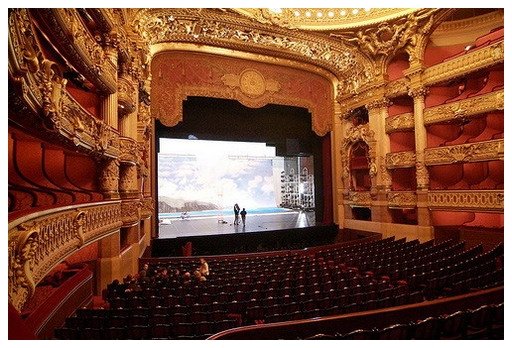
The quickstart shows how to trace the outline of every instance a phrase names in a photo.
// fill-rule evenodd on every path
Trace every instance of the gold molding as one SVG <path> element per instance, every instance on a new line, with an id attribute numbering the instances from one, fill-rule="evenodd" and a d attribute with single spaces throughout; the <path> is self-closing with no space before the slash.
<path id="1" fill-rule="evenodd" d="M 349 191 L 348 193 L 347 200 L 345 203 L 352 207 L 368 207 L 372 206 L 372 201 L 373 201 L 371 193 L 368 191 Z"/>
<path id="2" fill-rule="evenodd" d="M 425 165 L 429 166 L 438 165 L 458 163 L 498 160 L 504 160 L 504 142 L 503 138 L 498 140 L 494 140 L 475 143 L 441 147 L 435 148 L 425 149 Z"/>
<path id="3" fill-rule="evenodd" d="M 456 101 L 429 108 L 424 109 L 424 124 L 426 125 L 449 121 L 480 115 L 485 113 L 504 109 L 504 89 L 461 100 Z"/>
<path id="4" fill-rule="evenodd" d="M 405 113 L 386 118 L 385 130 L 387 134 L 399 131 L 405 131 L 414 130 L 415 126 L 414 117 L 414 113 L 412 112 Z"/>
<path id="5" fill-rule="evenodd" d="M 136 224 L 140 221 L 141 217 L 141 208 L 142 204 L 140 200 L 132 200 L 128 201 L 121 201 L 121 210 L 122 214 L 121 218 L 123 227 L 127 227 L 132 226 Z"/>
<path id="6" fill-rule="evenodd" d="M 469 191 L 465 190 L 447 190 L 445 191 L 428 191 L 428 205 L 430 209 L 462 210 L 475 211 L 479 211 L 502 212 L 504 209 L 504 190 L 473 190 Z"/>
<path id="7" fill-rule="evenodd" d="M 504 41 L 500 41 L 488 46 L 472 51 L 470 51 L 462 56 L 456 57 L 428 68 L 424 72 L 422 77 L 424 85 L 432 85 L 465 75 L 503 62 L 504 60 Z"/>
<path id="8" fill-rule="evenodd" d="M 53 267 L 77 250 L 114 232 L 121 227 L 121 206 L 119 201 L 111 202 L 79 205 L 49 210 L 28 215 L 9 223 L 8 244 L 8 257 L 9 267 L 8 286 L 9 300 L 17 310 L 21 311 L 23 306 L 33 293 L 36 286 Z"/>
<path id="9" fill-rule="evenodd" d="M 413 151 L 406 151 L 402 152 L 386 153 L 386 166 L 388 169 L 405 168 L 411 168 L 416 166 L 416 153 Z"/>
<path id="10" fill-rule="evenodd" d="M 387 199 L 389 208 L 412 208 L 416 207 L 417 203 L 417 197 L 415 191 L 403 191 L 397 192 L 398 191 L 387 192 Z"/>

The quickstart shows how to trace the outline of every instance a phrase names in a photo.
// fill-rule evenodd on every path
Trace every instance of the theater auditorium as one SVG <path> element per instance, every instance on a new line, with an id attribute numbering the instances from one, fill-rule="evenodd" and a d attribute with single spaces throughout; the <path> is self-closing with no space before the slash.
<path id="1" fill-rule="evenodd" d="M 504 8 L 9 8 L 8 13 L 8 340 L 380 340 L 504 340 Z M 229 142 L 229 152 L 221 155 L 219 142 Z M 251 152 L 242 143 L 255 145 L 264 152 Z M 207 145 L 191 153 L 203 140 Z M 184 141 L 182 148 L 170 141 Z"/>

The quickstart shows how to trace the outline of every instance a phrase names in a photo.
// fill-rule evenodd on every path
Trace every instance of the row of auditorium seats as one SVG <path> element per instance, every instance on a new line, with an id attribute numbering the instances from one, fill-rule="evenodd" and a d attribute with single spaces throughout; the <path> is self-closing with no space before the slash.
<path id="1" fill-rule="evenodd" d="M 297 251 L 260 258 L 256 256 L 235 258 L 209 258 L 211 273 L 206 282 L 187 285 L 181 283 L 179 278 L 159 278 L 157 272 L 145 280 L 133 279 L 129 282 L 141 282 L 140 291 L 126 291 L 126 284 L 111 283 L 105 294 L 110 307 L 104 311 L 149 312 L 145 315 L 148 335 L 155 325 L 168 325 L 172 326 L 207 322 L 211 318 L 222 313 L 229 318 L 236 318 L 236 326 L 267 322 L 276 322 L 342 314 L 409 304 L 457 293 L 496 286 L 503 284 L 503 269 L 497 269 L 495 258 L 502 256 L 504 251 L 501 245 L 484 254 L 481 246 L 464 251 L 462 243 L 428 241 L 424 242 L 387 239 L 347 246 L 342 244 L 312 251 Z M 406 266 L 394 263 L 386 269 L 395 271 L 388 274 L 380 273 L 376 277 L 374 269 L 360 270 L 362 255 L 370 255 L 383 262 L 400 259 Z M 111 318 L 119 316 L 110 314 L 110 320 L 104 319 L 101 328 L 143 326 L 144 320 L 133 315 L 126 315 L 112 327 Z M 173 270 L 197 265 L 194 261 L 170 260 L 166 263 L 159 261 L 150 267 L 156 270 L 164 267 Z M 88 324 L 86 320 L 77 326 L 101 330 L 97 324 Z M 193 336 L 198 338 L 207 333 L 196 330 Z M 76 323 L 69 322 L 65 327 L 77 327 Z M 170 328 L 169 338 L 177 337 Z M 373 261 L 371 256 L 364 256 L 364 260 Z M 159 313 L 165 317 L 155 317 L 155 313 Z"/>
<path id="2" fill-rule="evenodd" d="M 475 309 L 461 310 L 451 313 L 434 317 L 430 317 L 407 323 L 398 323 L 381 328 L 362 328 L 348 332 L 320 333 L 303 338 L 307 340 L 428 340 L 451 339 L 504 339 L 504 303 L 493 305 L 484 305 Z"/>

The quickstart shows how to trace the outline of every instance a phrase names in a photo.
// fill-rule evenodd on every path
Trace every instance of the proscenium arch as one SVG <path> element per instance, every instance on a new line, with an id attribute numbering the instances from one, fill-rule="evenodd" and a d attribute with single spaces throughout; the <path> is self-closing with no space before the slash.
<path id="1" fill-rule="evenodd" d="M 258 108 L 268 104 L 276 104 L 306 108 L 311 113 L 313 130 L 318 136 L 323 136 L 332 130 L 334 122 L 334 104 L 336 77 L 328 71 L 313 65 L 296 61 L 222 48 L 184 43 L 162 43 L 151 46 L 151 69 L 152 73 L 151 90 L 152 102 L 151 115 L 170 128 L 183 120 L 182 104 L 189 96 L 211 97 L 236 100 L 247 107 Z"/>

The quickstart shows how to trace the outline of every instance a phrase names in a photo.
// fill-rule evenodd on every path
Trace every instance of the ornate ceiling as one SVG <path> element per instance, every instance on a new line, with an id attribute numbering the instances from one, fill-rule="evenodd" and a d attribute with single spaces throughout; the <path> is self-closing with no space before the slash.
<path id="1" fill-rule="evenodd" d="M 355 28 L 367 26 L 405 16 L 417 10 L 413 8 L 238 8 L 233 11 L 254 19 L 262 23 L 273 24 L 292 29 L 297 29 L 317 31 L 338 30 Z"/>

